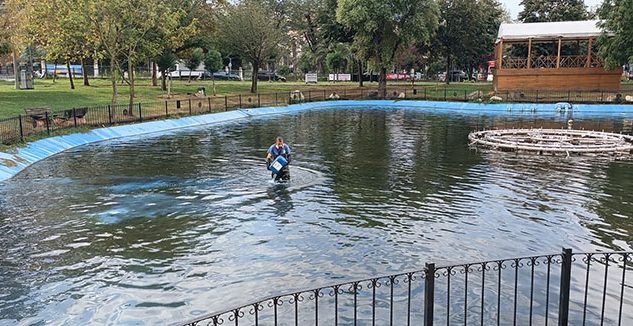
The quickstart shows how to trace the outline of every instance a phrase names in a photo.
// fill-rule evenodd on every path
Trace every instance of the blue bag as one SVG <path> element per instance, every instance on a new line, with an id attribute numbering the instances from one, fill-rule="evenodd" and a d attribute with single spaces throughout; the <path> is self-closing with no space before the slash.
<path id="1" fill-rule="evenodd" d="M 269 169 L 270 170 L 275 174 L 279 174 L 279 173 L 283 167 L 284 168 L 287 164 L 288 166 L 288 162 L 283 156 L 279 156 L 270 164 Z"/>

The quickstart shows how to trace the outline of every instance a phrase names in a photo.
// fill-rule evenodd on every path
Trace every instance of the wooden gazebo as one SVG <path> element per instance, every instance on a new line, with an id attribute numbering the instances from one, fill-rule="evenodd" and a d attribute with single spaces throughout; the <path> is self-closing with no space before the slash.
<path id="1" fill-rule="evenodd" d="M 494 75 L 494 86 L 496 91 L 528 91 L 541 90 L 574 91 L 619 91 L 622 68 L 609 71 L 605 70 L 601 60 L 596 54 L 595 44 L 596 40 L 602 33 L 597 20 L 585 21 L 537 23 L 504 24 L 500 26 L 495 48 L 496 68 Z"/>

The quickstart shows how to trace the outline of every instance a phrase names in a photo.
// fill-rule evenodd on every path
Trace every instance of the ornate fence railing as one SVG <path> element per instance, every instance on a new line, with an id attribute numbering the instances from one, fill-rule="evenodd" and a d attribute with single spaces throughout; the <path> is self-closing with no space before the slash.
<path id="1" fill-rule="evenodd" d="M 543 68 L 582 68 L 587 67 L 587 55 L 570 55 L 560 56 L 560 62 L 558 57 L 554 55 L 555 56 L 533 56 L 528 64 L 528 58 L 516 57 L 504 57 L 501 66 L 504 69 L 525 69 L 530 68 L 534 69 Z M 595 56 L 590 58 L 590 67 L 602 67 L 602 60 L 598 57 Z"/>
<path id="2" fill-rule="evenodd" d="M 502 68 L 507 69 L 525 69 L 529 68 L 528 65 L 528 60 L 527 58 L 505 57 L 503 60 L 502 64 Z"/>
<path id="3" fill-rule="evenodd" d="M 127 104 L 78 107 L 59 110 L 34 109 L 23 115 L 6 119 L 0 119 L 0 144 L 9 145 L 26 140 L 53 135 L 74 128 L 91 128 L 141 122 L 151 120 L 227 111 L 243 108 L 281 106 L 293 103 L 330 100 L 378 99 L 378 91 L 374 88 L 351 89 L 343 88 L 331 88 L 322 90 L 307 90 L 300 93 L 285 92 L 208 97 L 194 97 L 161 101 L 136 103 L 132 105 Z M 445 101 L 489 101 L 493 95 L 503 102 L 537 102 L 554 103 L 563 101 L 573 103 L 626 103 L 626 94 L 633 94 L 633 90 L 628 92 L 595 91 L 521 91 L 491 92 L 487 90 L 479 90 L 474 87 L 467 89 L 454 89 L 448 86 L 418 87 L 389 87 L 386 99 L 403 99 Z"/>
<path id="4" fill-rule="evenodd" d="M 562 253 L 441 266 L 429 263 L 421 270 L 348 282 L 270 297 L 241 306 L 193 319 L 184 325 L 364 325 L 505 325 L 584 325 L 588 324 L 629 325 L 633 320 L 633 282 L 629 276 L 633 252 L 573 253 L 571 249 L 563 249 Z"/>

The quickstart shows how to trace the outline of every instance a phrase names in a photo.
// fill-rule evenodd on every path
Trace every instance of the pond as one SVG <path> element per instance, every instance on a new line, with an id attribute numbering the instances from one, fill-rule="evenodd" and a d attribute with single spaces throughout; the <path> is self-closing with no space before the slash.
<path id="1" fill-rule="evenodd" d="M 633 165 L 627 160 L 530 156 L 476 151 L 468 147 L 467 135 L 470 131 L 495 127 L 566 127 L 567 118 L 558 116 L 543 118 L 529 115 L 463 115 L 396 109 L 313 110 L 280 117 L 257 119 L 148 136 L 109 141 L 73 149 L 36 164 L 0 187 L 0 323 L 82 324 L 159 323 L 184 321 L 200 314 L 224 309 L 269 295 L 355 279 L 421 268 L 425 262 L 454 263 L 558 252 L 563 246 L 581 250 L 631 250 L 633 239 Z M 290 184 L 274 184 L 262 158 L 276 135 L 283 135 L 295 152 Z M 620 118 L 594 118 L 576 121 L 575 127 L 630 132 L 630 124 Z"/>

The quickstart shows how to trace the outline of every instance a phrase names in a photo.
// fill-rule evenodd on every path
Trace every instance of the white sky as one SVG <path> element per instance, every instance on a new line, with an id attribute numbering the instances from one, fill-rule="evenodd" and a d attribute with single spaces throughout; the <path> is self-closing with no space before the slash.
<path id="1" fill-rule="evenodd" d="M 512 18 L 515 19 L 520 11 L 523 9 L 520 5 L 521 0 L 501 0 L 501 1 L 506 7 L 509 11 Z M 602 2 L 601 0 L 585 0 L 585 4 L 590 8 L 594 7 Z"/>

